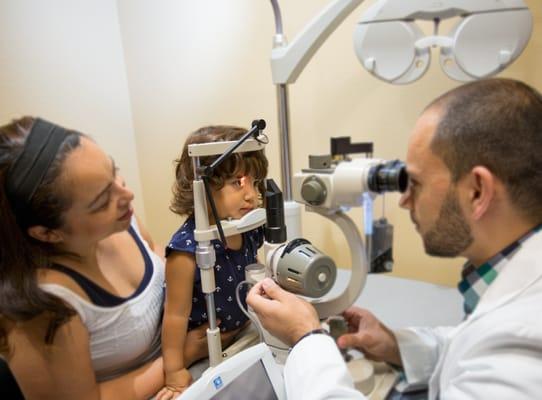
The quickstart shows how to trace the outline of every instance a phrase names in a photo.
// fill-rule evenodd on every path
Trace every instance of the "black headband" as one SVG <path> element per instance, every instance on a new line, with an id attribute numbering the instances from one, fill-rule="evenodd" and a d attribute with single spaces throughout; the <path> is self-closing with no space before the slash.
<path id="1" fill-rule="evenodd" d="M 6 193 L 15 211 L 16 210 L 25 207 L 31 200 L 36 190 L 42 182 L 51 164 L 55 158 L 58 152 L 60 147 L 69 133 L 68 131 L 61 127 L 41 119 L 36 120 L 27 138 L 22 152 L 11 166 L 7 173 L 6 180 Z"/>

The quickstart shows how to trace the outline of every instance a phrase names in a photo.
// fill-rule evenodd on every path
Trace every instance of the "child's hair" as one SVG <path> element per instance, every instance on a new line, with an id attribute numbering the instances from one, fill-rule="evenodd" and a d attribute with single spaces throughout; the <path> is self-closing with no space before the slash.
<path id="1" fill-rule="evenodd" d="M 245 128 L 223 125 L 202 127 L 191 134 L 185 142 L 180 159 L 175 160 L 176 166 L 175 174 L 176 178 L 173 188 L 173 198 L 170 208 L 174 213 L 181 215 L 192 215 L 194 211 L 193 184 L 194 174 L 192 160 L 188 153 L 188 145 L 193 144 L 237 140 L 247 132 Z M 217 168 L 210 180 L 213 189 L 220 190 L 224 185 L 226 180 L 240 173 L 251 176 L 255 179 L 260 181 L 258 189 L 262 194 L 264 190 L 263 182 L 268 170 L 268 162 L 262 150 L 252 152 L 234 153 Z M 201 166 L 208 166 L 220 156 L 199 157 Z"/>

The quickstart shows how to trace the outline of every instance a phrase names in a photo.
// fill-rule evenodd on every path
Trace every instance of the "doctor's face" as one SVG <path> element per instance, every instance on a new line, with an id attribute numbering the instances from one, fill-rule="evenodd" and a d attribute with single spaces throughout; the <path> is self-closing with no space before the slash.
<path id="1" fill-rule="evenodd" d="M 451 181 L 451 173 L 441 159 L 433 153 L 430 147 L 431 141 L 440 120 L 440 109 L 430 108 L 418 120 L 410 140 L 407 153 L 406 163 L 409 176 L 409 185 L 407 190 L 400 199 L 400 206 L 409 210 L 411 219 L 422 238 L 426 253 L 433 256 L 452 257 L 460 255 L 469 247 L 473 240 L 470 227 L 461 208 L 458 184 Z"/>

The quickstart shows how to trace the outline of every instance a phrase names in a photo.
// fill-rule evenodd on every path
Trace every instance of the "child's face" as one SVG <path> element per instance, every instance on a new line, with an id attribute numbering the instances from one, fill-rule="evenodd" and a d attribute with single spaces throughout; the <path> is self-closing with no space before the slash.
<path id="1" fill-rule="evenodd" d="M 258 206 L 258 187 L 259 181 L 257 181 L 251 176 L 239 174 L 227 180 L 224 185 L 220 190 L 213 191 L 214 199 L 218 214 L 221 219 L 232 218 L 237 220 Z"/>

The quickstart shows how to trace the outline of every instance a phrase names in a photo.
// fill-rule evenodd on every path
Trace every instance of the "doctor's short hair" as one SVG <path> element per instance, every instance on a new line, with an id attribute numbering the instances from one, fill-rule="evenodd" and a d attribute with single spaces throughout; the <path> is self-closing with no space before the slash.
<path id="1" fill-rule="evenodd" d="M 519 81 L 508 79 L 488 79 L 474 82 L 460 86 L 444 94 L 428 106 L 441 108 L 442 115 L 431 144 L 432 151 L 442 159 L 450 171 L 454 182 L 458 181 L 476 166 L 485 166 L 505 185 L 511 202 L 523 215 L 537 223 L 542 222 L 542 96 L 537 90 Z"/>
<path id="2" fill-rule="evenodd" d="M 192 160 L 188 153 L 188 146 L 194 144 L 223 141 L 233 141 L 239 139 L 248 131 L 244 128 L 226 125 L 216 125 L 203 127 L 191 133 L 186 141 L 180 158 L 175 161 L 175 182 L 173 186 L 173 198 L 169 209 L 179 215 L 192 215 L 194 211 L 193 184 L 194 174 Z M 261 151 L 234 153 L 219 166 L 215 170 L 210 180 L 212 189 L 219 190 L 224 187 L 227 180 L 239 174 L 251 176 L 255 179 L 260 181 L 259 191 L 261 195 L 265 191 L 263 181 L 267 175 L 268 169 L 268 161 L 262 149 Z M 200 166 L 207 166 L 216 160 L 219 156 L 200 157 Z"/>

